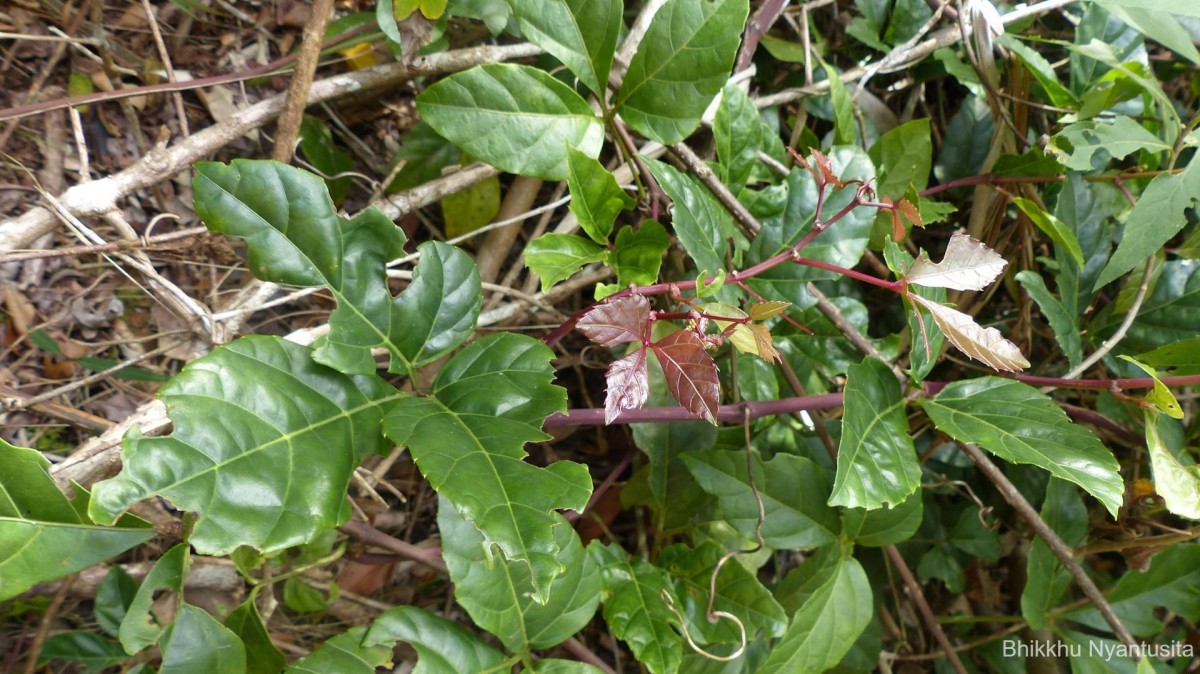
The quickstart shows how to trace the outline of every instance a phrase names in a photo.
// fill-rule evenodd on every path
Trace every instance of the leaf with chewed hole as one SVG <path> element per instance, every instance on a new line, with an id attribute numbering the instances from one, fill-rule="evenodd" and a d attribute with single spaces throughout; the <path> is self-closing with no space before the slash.
<path id="1" fill-rule="evenodd" d="M 996 328 L 982 328 L 968 315 L 937 303 L 914 293 L 909 293 L 909 299 L 925 308 L 929 312 L 940 329 L 954 346 L 967 355 L 1000 371 L 1017 371 L 1027 368 L 1031 365 L 1021 353 L 1017 346 L 1003 337 Z"/>
<path id="2" fill-rule="evenodd" d="M 680 330 L 650 345 L 664 371 L 668 388 L 673 396 L 684 408 L 716 425 L 716 413 L 719 402 L 719 384 L 717 367 L 707 352 L 700 337 L 690 330 Z"/>

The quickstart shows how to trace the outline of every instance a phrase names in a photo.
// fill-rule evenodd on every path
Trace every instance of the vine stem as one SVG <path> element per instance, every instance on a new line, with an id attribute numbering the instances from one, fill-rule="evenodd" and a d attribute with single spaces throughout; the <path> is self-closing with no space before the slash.
<path id="1" fill-rule="evenodd" d="M 1122 643 L 1136 649 L 1137 642 L 1115 613 L 1103 594 L 1076 560 L 1074 550 L 1069 546 L 1048 526 L 1016 487 L 988 457 L 985 453 L 972 443 L 958 443 L 985 476 L 990 479 L 1004 498 L 1046 544 L 1068 571 L 1085 595 L 1096 607 Z"/>
<path id="2" fill-rule="evenodd" d="M 900 573 L 903 580 L 909 592 L 910 599 L 915 603 L 925 623 L 938 643 L 952 668 L 959 674 L 966 674 L 966 670 L 958 655 L 957 650 L 949 640 L 924 596 L 920 585 L 895 545 L 890 545 L 885 548 L 886 555 Z"/>

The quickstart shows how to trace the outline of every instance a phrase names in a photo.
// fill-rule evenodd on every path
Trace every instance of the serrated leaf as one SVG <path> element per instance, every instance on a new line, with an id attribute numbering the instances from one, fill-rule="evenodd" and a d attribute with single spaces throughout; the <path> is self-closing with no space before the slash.
<path id="1" fill-rule="evenodd" d="M 975 323 L 973 318 L 968 315 L 940 304 L 915 293 L 909 293 L 908 298 L 928 311 L 942 332 L 953 345 L 965 354 L 988 365 L 994 369 L 1004 371 L 1018 371 L 1030 366 L 1016 345 L 1004 338 L 996 328 L 984 328 Z"/>
<path id="2" fill-rule="evenodd" d="M 684 408 L 711 423 L 716 424 L 716 413 L 720 397 L 718 371 L 714 362 L 705 349 L 704 343 L 695 332 L 686 329 L 677 331 L 650 345 L 663 370 L 670 393 Z"/>
<path id="3" fill-rule="evenodd" d="M 557 522 L 551 510 L 584 508 L 593 484 L 585 466 L 562 460 L 542 469 L 524 461 L 524 443 L 550 438 L 540 429 L 547 415 L 565 410 L 566 392 L 553 384 L 552 350 L 536 340 L 509 332 L 480 339 L 460 352 L 441 369 L 429 397 L 407 397 L 392 404 L 384 420 L 384 432 L 395 444 L 409 448 L 418 467 L 434 489 L 451 501 L 461 514 L 481 531 L 489 545 L 498 545 L 507 559 L 530 565 L 536 600 L 546 602 L 551 582 L 564 571 L 557 559 L 559 551 L 552 532 Z"/>
<path id="4" fill-rule="evenodd" d="M 1051 551 L 1044 541 L 1039 538 L 1032 542 L 1027 561 L 1027 580 L 1020 597 L 1022 616 L 1036 629 L 1042 629 L 1046 624 L 1046 612 L 1060 601 L 1072 582 L 1070 575 L 1062 566 L 1061 562 Z M 1066 481 L 1051 477 L 1041 511 L 1041 517 L 1069 547 L 1078 547 L 1086 541 L 1088 516 L 1086 508 L 1075 487 Z"/>
<path id="5" fill-rule="evenodd" d="M 1171 545 L 1153 557 L 1147 571 L 1132 570 L 1124 574 L 1106 596 L 1116 615 L 1135 637 L 1152 637 L 1161 634 L 1167 627 L 1159 617 L 1159 610 L 1165 608 L 1184 621 L 1193 622 L 1200 617 L 1200 556 L 1200 545 Z M 1095 609 L 1090 607 L 1069 613 L 1067 617 L 1106 633 L 1111 629 Z"/>
<path id="6" fill-rule="evenodd" d="M 188 604 L 182 604 L 174 623 L 164 635 L 162 645 L 162 663 L 159 670 L 160 674 L 208 674 L 214 672 L 242 674 L 246 671 L 246 653 L 242 642 L 229 630 L 204 610 Z"/>
<path id="7" fill-rule="evenodd" d="M 757 321 L 764 321 L 783 314 L 790 305 L 790 303 L 782 301 L 766 301 L 754 303 L 750 306 L 747 313 L 750 319 Z"/>
<path id="8" fill-rule="evenodd" d="M 300 287 L 329 286 L 339 304 L 330 318 L 330 332 L 319 344 L 314 358 L 330 366 L 351 374 L 374 374 L 376 367 L 371 348 L 385 347 L 392 357 L 391 370 L 398 373 L 434 361 L 456 347 L 473 332 L 481 300 L 477 270 L 467 254 L 441 242 L 428 242 L 419 247 L 423 256 L 410 287 L 394 299 L 388 290 L 385 264 L 403 252 L 404 233 L 374 208 L 349 221 L 339 219 L 319 177 L 276 162 L 235 160 L 229 165 L 210 163 L 198 165 L 193 185 L 196 210 L 210 229 L 247 240 L 249 269 L 260 279 Z"/>
<path id="9" fill-rule="evenodd" d="M 524 252 L 525 262 L 528 267 L 541 278 L 542 291 L 545 292 L 558 283 L 572 276 L 586 265 L 605 260 L 608 254 L 605 248 L 579 236 L 555 233 L 545 233 L 528 244 Z"/>
<path id="10" fill-rule="evenodd" d="M 948 243 L 942 262 L 934 263 L 922 252 L 903 277 L 910 283 L 927 287 L 977 291 L 989 286 L 1003 270 L 1007 263 L 1001 256 L 981 242 L 966 234 L 956 232 Z"/>
<path id="11" fill-rule="evenodd" d="M 647 456 L 648 464 L 634 474 L 629 486 L 622 491 L 622 504 L 627 507 L 636 504 L 648 505 L 655 512 L 655 529 L 660 532 L 684 526 L 708 513 L 712 500 L 697 484 L 680 457 L 684 452 L 713 447 L 717 437 L 717 428 L 705 422 L 688 422 L 684 423 L 641 423 L 631 425 L 635 445 Z M 647 364 L 651 374 L 650 404 L 659 405 L 669 404 L 670 399 L 661 370 L 656 361 L 650 359 Z"/>
<path id="12" fill-rule="evenodd" d="M 920 487 L 921 469 L 909 432 L 904 399 L 896 378 L 886 364 L 876 358 L 866 357 L 862 363 L 849 367 L 844 395 L 843 429 L 837 457 L 837 472 L 829 505 L 874 509 L 886 504 L 896 507 Z"/>
<path id="13" fill-rule="evenodd" d="M 793 617 L 790 626 L 759 671 L 765 674 L 817 674 L 838 664 L 869 623 L 874 610 L 873 594 L 866 575 L 858 561 L 852 557 L 841 557 L 829 578 L 805 602 Z"/>
<path id="14" fill-rule="evenodd" d="M 773 339 L 769 329 L 765 325 L 758 323 L 749 323 L 735 326 L 729 336 L 729 342 L 737 349 L 739 353 L 752 354 L 770 362 L 780 361 L 780 356 L 773 344 Z"/>
<path id="15" fill-rule="evenodd" d="M 823 64 L 829 86 L 834 113 L 834 145 L 852 145 L 858 137 L 858 128 L 855 116 L 855 104 L 840 76 L 836 69 L 827 63 Z"/>
<path id="16" fill-rule="evenodd" d="M 662 594 L 670 589 L 666 572 L 637 557 L 630 559 L 615 543 L 605 547 L 594 541 L 587 549 L 599 567 L 607 596 L 603 602 L 603 616 L 615 635 L 628 645 L 639 662 L 653 674 L 673 674 L 677 671 L 682 657 L 683 641 L 674 628 L 679 622 L 665 604 Z"/>
<path id="17" fill-rule="evenodd" d="M 541 47 L 561 61 L 593 92 L 604 96 L 621 25 L 622 3 L 618 0 L 509 0 L 523 35 L 531 42 Z"/>
<path id="18" fill-rule="evenodd" d="M 647 349 L 643 347 L 613 362 L 606 371 L 605 424 L 611 424 L 623 410 L 640 409 L 645 403 L 649 394 L 649 382 L 647 368 Z"/>
<path id="19" fill-rule="evenodd" d="M 1109 262 L 1104 268 L 1095 284 L 1097 290 L 1136 267 L 1158 251 L 1187 224 L 1186 211 L 1194 206 L 1200 198 L 1200 162 L 1193 159 L 1182 173 L 1176 174 L 1163 173 L 1155 177 L 1139 198 L 1128 218 L 1121 241 Z"/>
<path id="20" fill-rule="evenodd" d="M 730 82 L 723 89 L 721 103 L 716 112 L 713 122 L 713 133 L 722 179 L 735 193 L 748 183 L 763 180 L 771 180 L 775 177 L 759 157 L 759 151 L 782 162 L 784 155 L 784 147 L 777 133 L 764 122 L 756 106 L 737 84 Z"/>
<path id="21" fill-rule="evenodd" d="M 679 143 L 696 129 L 706 108 L 721 89 L 730 73 L 748 12 L 748 0 L 715 0 L 699 3 L 688 0 L 669 0 L 658 12 L 632 58 L 616 100 L 618 111 L 628 124 L 647 138 L 664 144 Z"/>
<path id="22" fill-rule="evenodd" d="M 95 521 L 110 522 L 137 501 L 156 495 L 170 500 L 177 508 L 200 515 L 189 541 L 201 554 L 226 555 L 243 544 L 267 553 L 308 542 L 321 532 L 341 524 L 352 514 L 345 497 L 350 475 L 368 453 L 385 451 L 388 445 L 380 435 L 381 403 L 397 392 L 376 375 L 350 376 L 316 363 L 309 349 L 276 337 L 248 336 L 226 345 L 191 363 L 158 391 L 176 430 L 167 437 L 143 437 L 134 430 L 124 438 L 122 473 L 95 486 L 89 513 Z"/>
<path id="23" fill-rule="evenodd" d="M 113 557 L 153 537 L 155 530 L 148 528 L 94 526 L 84 520 L 48 474 L 49 462 L 38 450 L 16 447 L 0 439 L 0 533 L 0 586 L 0 601 L 16 596 L 38 583 L 64 577 Z M 86 503 L 87 493 L 77 486 L 77 497 Z"/>
<path id="24" fill-rule="evenodd" d="M 475 674 L 498 667 L 504 662 L 504 655 L 455 623 L 414 606 L 396 606 L 379 615 L 368 629 L 362 639 L 363 647 L 383 647 L 390 651 L 397 641 L 404 641 L 412 645 L 419 658 L 412 674 Z"/>
<path id="25" fill-rule="evenodd" d="M 1016 274 L 1015 278 L 1038 305 L 1040 310 L 1045 316 L 1058 343 L 1072 368 L 1078 365 L 1082 358 L 1082 348 L 1079 327 L 1056 296 L 1050 292 L 1041 276 L 1030 270 L 1025 270 Z"/>
<path id="26" fill-rule="evenodd" d="M 755 454 L 752 458 L 755 480 L 764 509 L 763 538 L 769 547 L 780 550 L 813 548 L 835 539 L 838 529 L 837 515 L 824 503 L 829 489 L 828 480 L 816 464 L 802 457 L 786 454 L 777 454 L 772 461 L 764 461 Z M 718 499 L 725 519 L 748 539 L 754 541 L 759 511 L 758 502 L 750 488 L 745 451 L 703 450 L 687 452 L 680 456 L 702 489 Z"/>
<path id="27" fill-rule="evenodd" d="M 731 620 L 721 620 L 711 624 L 707 619 L 706 614 L 713 570 L 726 552 L 718 543 L 708 541 L 693 548 L 680 544 L 668 547 L 662 551 L 657 561 L 658 566 L 668 571 L 675 595 L 683 603 L 677 607 L 687 620 L 689 632 L 699 644 L 724 643 L 739 643 L 740 632 Z M 749 639 L 776 638 L 782 635 L 787 625 L 787 617 L 783 609 L 758 579 L 741 564 L 724 564 L 716 578 L 713 610 L 734 614 L 742 621 Z"/>
<path id="28" fill-rule="evenodd" d="M 392 646 L 367 645 L 362 642 L 367 631 L 367 627 L 354 627 L 330 639 L 306 656 L 296 661 L 286 669 L 284 674 L 327 674 L 334 672 L 341 674 L 374 674 L 377 668 L 391 663 Z"/>
<path id="29" fill-rule="evenodd" d="M 610 263 L 617 275 L 617 285 L 623 288 L 633 285 L 650 285 L 657 281 L 664 254 L 670 246 L 670 238 L 663 226 L 655 220 L 645 220 L 635 229 L 631 227 L 623 227 L 617 232 L 613 255 Z"/>
<path id="30" fill-rule="evenodd" d="M 712 271 L 724 269 L 726 264 L 727 239 L 734 233 L 735 226 L 731 215 L 703 185 L 669 165 L 653 160 L 645 160 L 649 169 L 673 203 L 671 209 L 672 225 L 681 243 L 698 270 Z"/>
<path id="31" fill-rule="evenodd" d="M 575 147 L 592 158 L 599 154 L 604 134 L 602 124 L 585 101 L 569 87 L 545 72 L 529 66 L 506 64 L 486 64 L 452 75 L 438 82 L 417 97 L 417 107 L 422 117 L 442 136 L 453 142 L 465 152 L 506 172 L 558 181 L 567 179 L 567 146 Z"/>
<path id="32" fill-rule="evenodd" d="M 1123 502 L 1124 486 L 1116 459 L 1089 430 L 1072 422 L 1050 398 L 1026 384 L 996 377 L 983 377 L 951 383 L 934 398 L 925 400 L 923 405 L 936 427 L 961 442 L 973 442 L 1008 462 L 1038 465 L 1057 477 L 1077 484 L 1093 495 L 1115 516 Z"/>
<path id="33" fill-rule="evenodd" d="M 854 544 L 869 547 L 881 547 L 904 542 L 913 536 L 920 527 L 924 511 L 920 489 L 896 506 L 870 510 L 859 508 L 848 508 L 844 510 L 842 518 L 842 529 L 845 536 L 853 540 Z"/>
<path id="34" fill-rule="evenodd" d="M 1030 200 L 1015 196 L 1012 201 L 1038 228 L 1066 251 L 1080 268 L 1085 264 L 1081 247 L 1078 238 L 1068 225 L 1052 214 L 1045 211 L 1036 204 Z"/>
<path id="35" fill-rule="evenodd" d="M 276 674 L 285 668 L 286 660 L 282 653 L 275 647 L 263 622 L 253 595 L 237 607 L 222 622 L 244 645 L 246 654 L 246 671 L 250 674 Z"/>
<path id="36" fill-rule="evenodd" d="M 611 172 L 610 174 L 598 160 L 571 147 L 567 147 L 567 179 L 571 196 L 570 211 L 575 214 L 581 227 L 592 240 L 601 245 L 606 244 L 616 218 L 619 213 L 634 206 L 637 202 L 625 193 Z M 607 4 L 608 0 L 604 0 L 597 5 Z"/>
<path id="37" fill-rule="evenodd" d="M 577 329 L 594 342 L 602 346 L 613 347 L 623 343 L 649 341 L 650 305 L 644 295 L 633 294 L 593 306 L 576 324 Z"/>
<path id="38" fill-rule="evenodd" d="M 1167 510 L 1177 515 L 1195 520 L 1200 520 L 1200 467 L 1194 465 L 1186 466 L 1179 461 L 1162 440 L 1158 431 L 1158 412 L 1148 408 L 1145 412 L 1145 433 L 1154 477 L 1155 489 L 1162 498 Z"/>
<path id="39" fill-rule="evenodd" d="M 586 626 L 594 616 L 600 600 L 601 582 L 594 560 L 586 554 L 579 537 L 561 515 L 555 514 L 554 537 L 559 550 L 558 561 L 566 571 L 552 582 L 548 602 L 540 604 L 532 600 L 533 588 L 528 565 L 499 559 L 489 564 L 484 538 L 472 524 L 463 519 L 455 508 L 444 498 L 439 501 L 438 528 L 442 537 L 443 555 L 454 583 L 456 601 L 468 611 L 476 625 L 494 634 L 514 653 L 554 647 Z"/>
<path id="40" fill-rule="evenodd" d="M 919 191 L 927 187 L 932 163 L 932 141 L 929 118 L 921 118 L 898 126 L 884 134 L 871 146 L 869 154 L 875 166 L 879 167 L 880 176 L 876 186 L 876 193 L 898 199 L 906 195 L 911 187 Z"/>
<path id="41" fill-rule="evenodd" d="M 119 639 L 127 654 L 133 655 L 150 646 L 157 643 L 166 626 L 159 625 L 151 609 L 156 594 L 164 590 L 177 594 L 182 593 L 184 579 L 190 563 L 188 544 L 178 544 L 161 555 L 141 583 L 121 623 L 119 631 Z"/>

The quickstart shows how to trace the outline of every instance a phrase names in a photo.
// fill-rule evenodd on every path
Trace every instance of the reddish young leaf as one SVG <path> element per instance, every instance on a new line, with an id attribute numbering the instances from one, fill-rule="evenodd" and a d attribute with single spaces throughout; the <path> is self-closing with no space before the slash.
<path id="1" fill-rule="evenodd" d="M 783 301 L 765 301 L 756 303 L 750 306 L 747 313 L 752 320 L 759 321 L 766 320 L 782 314 L 791 304 Z"/>
<path id="2" fill-rule="evenodd" d="M 920 216 L 918 208 L 906 199 L 902 198 L 896 205 L 898 209 L 911 224 L 922 228 L 925 226 Z"/>
<path id="3" fill-rule="evenodd" d="M 816 166 L 820 171 L 824 183 L 840 188 L 846 184 L 833 171 L 831 162 L 829 158 L 818 150 L 814 148 L 812 152 L 813 159 Z"/>
<path id="4" fill-rule="evenodd" d="M 649 331 L 650 306 L 648 301 L 643 295 L 630 295 L 595 306 L 577 322 L 577 328 L 595 343 L 609 347 L 628 342 L 641 342 L 648 339 Z"/>
<path id="5" fill-rule="evenodd" d="M 669 390 L 674 398 L 686 409 L 716 425 L 716 412 L 719 402 L 719 384 L 717 367 L 706 351 L 702 339 L 690 330 L 680 330 L 650 345 L 663 369 Z"/>
<path id="6" fill-rule="evenodd" d="M 623 410 L 642 408 L 648 397 L 649 385 L 647 370 L 646 348 L 641 348 L 613 362 L 606 371 L 607 391 L 605 406 L 605 423 L 610 425 Z"/>

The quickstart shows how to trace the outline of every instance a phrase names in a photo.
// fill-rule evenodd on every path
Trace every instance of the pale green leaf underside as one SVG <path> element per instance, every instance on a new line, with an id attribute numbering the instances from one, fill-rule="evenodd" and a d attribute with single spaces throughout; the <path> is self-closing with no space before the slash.
<path id="1" fill-rule="evenodd" d="M 586 102 L 573 90 L 547 73 L 529 66 L 490 63 L 445 78 L 422 93 L 416 101 L 422 117 L 442 136 L 453 142 L 465 152 L 506 172 L 552 180 L 565 180 L 567 176 L 567 147 L 571 146 L 594 158 L 598 155 L 604 139 L 603 125 Z"/>
<path id="2" fill-rule="evenodd" d="M 702 2 L 691 0 L 670 0 L 659 10 L 630 63 L 617 99 L 618 111 L 627 123 L 646 137 L 664 144 L 677 143 L 692 133 L 698 126 L 705 110 L 728 78 L 748 12 L 748 0 L 717 0 Z"/>
<path id="3" fill-rule="evenodd" d="M 154 495 L 165 497 L 177 507 L 200 514 L 190 542 L 202 554 L 227 554 L 244 544 L 268 553 L 307 542 L 319 532 L 343 523 L 350 515 L 345 493 L 351 473 L 368 453 L 387 449 L 380 432 L 381 402 L 398 394 L 377 376 L 348 376 L 312 361 L 310 349 L 275 337 L 251 336 L 219 348 L 192 363 L 159 391 L 176 430 L 168 437 L 143 437 L 133 432 L 125 438 L 122 473 L 96 485 L 88 513 L 97 521 L 109 522 L 135 502 Z"/>
<path id="4" fill-rule="evenodd" d="M 549 439 L 540 429 L 547 415 L 565 410 L 565 390 L 552 384 L 551 350 L 534 339 L 506 332 L 474 342 L 441 368 L 431 396 L 403 398 L 392 405 L 384 421 L 385 434 L 398 445 L 409 447 L 420 470 L 438 492 L 451 501 L 461 514 L 481 531 L 489 544 L 499 545 L 506 558 L 530 565 L 538 600 L 546 601 L 551 583 L 562 572 L 553 530 L 557 523 L 552 510 L 584 508 L 591 490 L 591 480 L 585 466 L 563 460 L 541 469 L 525 461 L 524 443 Z"/>
<path id="5" fill-rule="evenodd" d="M 951 383 L 934 398 L 924 401 L 925 409 L 937 427 L 961 442 L 971 442 L 1010 462 L 1037 465 L 1055 476 L 1077 484 L 1101 501 L 1114 517 L 1123 502 L 1124 485 L 1116 458 L 1089 430 L 1072 422 L 1052 400 L 1032 387 L 1015 381 L 993 377 L 984 377 Z"/>

